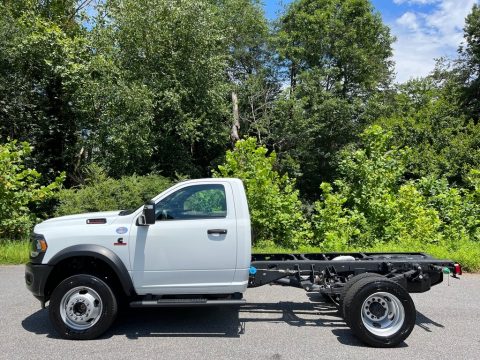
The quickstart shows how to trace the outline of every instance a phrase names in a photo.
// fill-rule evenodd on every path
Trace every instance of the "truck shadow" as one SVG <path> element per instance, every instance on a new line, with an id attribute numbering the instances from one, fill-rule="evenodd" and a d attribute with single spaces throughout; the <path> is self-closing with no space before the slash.
<path id="1" fill-rule="evenodd" d="M 249 330 L 249 324 L 270 322 L 271 323 L 285 323 L 291 326 L 298 327 L 312 326 L 329 327 L 340 343 L 345 345 L 365 347 L 365 345 L 354 337 L 335 307 L 331 304 L 319 302 L 286 302 L 273 303 L 250 303 L 240 307 L 166 308 L 138 309 L 131 309 L 121 312 L 112 328 L 100 338 L 105 339 L 115 336 L 125 336 L 129 339 L 136 339 L 146 337 L 216 337 L 237 338 Z M 59 338 L 50 323 L 48 316 L 48 310 L 40 310 L 22 320 L 22 325 L 25 330 L 37 334 L 46 335 L 50 338 Z M 444 328 L 440 325 L 417 311 L 417 325 L 427 331 L 431 331 L 428 325 Z M 405 343 L 399 346 L 408 346 Z"/>
<path id="2" fill-rule="evenodd" d="M 121 314 L 113 328 L 105 337 L 116 335 L 124 335 L 130 339 L 137 339 L 143 337 L 221 337 L 238 338 L 248 330 L 250 323 L 262 322 L 283 323 L 298 327 L 309 326 L 326 326 L 333 327 L 346 326 L 334 306 L 307 302 L 280 302 L 278 303 L 252 303 L 239 307 L 172 308 L 142 309 L 130 310 Z"/>
<path id="3" fill-rule="evenodd" d="M 345 345 L 361 347 L 369 347 L 356 338 L 351 331 L 347 328 L 342 329 L 333 329 L 332 332 L 337 338 L 337 339 L 341 344 Z M 441 323 L 436 322 L 417 310 L 416 315 L 416 326 L 428 332 L 432 332 L 431 327 L 432 326 L 443 329 L 444 327 Z M 409 346 L 404 342 L 396 346 L 400 348 Z"/>
<path id="4" fill-rule="evenodd" d="M 312 326 L 342 327 L 346 326 L 334 306 L 329 304 L 306 302 L 280 302 L 276 303 L 250 303 L 240 307 L 209 307 L 130 309 L 120 312 L 114 325 L 102 338 L 106 339 L 118 335 L 123 335 L 130 339 L 136 339 L 144 337 L 240 337 L 248 328 L 248 324 L 259 322 L 284 323 L 297 327 Z M 22 321 L 22 327 L 27 331 L 52 338 L 59 338 L 49 321 L 48 309 L 36 311 Z"/>
<path id="5" fill-rule="evenodd" d="M 422 329 L 428 332 L 432 332 L 430 325 L 439 328 L 443 328 L 445 327 L 441 324 L 429 318 L 423 314 L 421 312 L 417 311 L 416 321 L 416 325 Z"/>

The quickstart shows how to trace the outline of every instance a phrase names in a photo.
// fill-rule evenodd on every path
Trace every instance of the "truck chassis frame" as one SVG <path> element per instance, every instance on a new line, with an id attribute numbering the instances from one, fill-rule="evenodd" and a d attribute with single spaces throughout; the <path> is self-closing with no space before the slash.
<path id="1" fill-rule="evenodd" d="M 384 276 L 388 279 L 397 282 L 409 292 L 415 293 L 428 291 L 432 286 L 442 282 L 444 270 L 455 275 L 461 275 L 461 268 L 452 261 L 436 259 L 424 253 L 379 253 L 358 252 L 354 253 L 327 253 L 293 254 L 252 254 L 252 267 L 250 272 L 249 287 L 256 287 L 272 283 L 303 288 L 309 292 L 316 291 L 331 297 L 334 302 L 343 294 L 344 285 L 354 276 L 364 273 L 375 273 Z"/>

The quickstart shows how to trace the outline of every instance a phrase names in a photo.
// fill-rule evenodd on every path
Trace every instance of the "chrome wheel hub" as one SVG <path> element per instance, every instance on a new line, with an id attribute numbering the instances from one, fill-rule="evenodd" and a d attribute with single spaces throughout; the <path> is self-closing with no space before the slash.
<path id="1" fill-rule="evenodd" d="M 403 305 L 399 299 L 392 294 L 384 292 L 378 292 L 369 296 L 363 303 L 361 313 L 362 322 L 369 332 L 377 336 L 386 337 L 393 335 L 400 330 L 405 320 L 405 311 Z"/>
<path id="2" fill-rule="evenodd" d="M 89 328 L 96 324 L 99 319 L 102 312 L 103 305 L 99 294 L 94 290 L 88 287 L 77 287 L 68 291 L 63 297 L 60 304 L 60 315 L 65 324 L 76 330 L 84 330 Z"/>

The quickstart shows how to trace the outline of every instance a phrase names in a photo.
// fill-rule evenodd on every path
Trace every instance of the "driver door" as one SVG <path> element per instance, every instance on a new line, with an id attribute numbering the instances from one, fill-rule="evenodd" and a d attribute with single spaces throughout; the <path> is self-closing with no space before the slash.
<path id="1" fill-rule="evenodd" d="M 169 294 L 220 293 L 232 283 L 235 274 L 237 238 L 236 229 L 236 219 L 234 210 L 233 193 L 229 182 L 214 182 L 198 183 L 177 187 L 156 203 L 156 221 L 154 225 L 136 227 L 137 231 L 132 266 L 134 283 L 138 293 Z"/>

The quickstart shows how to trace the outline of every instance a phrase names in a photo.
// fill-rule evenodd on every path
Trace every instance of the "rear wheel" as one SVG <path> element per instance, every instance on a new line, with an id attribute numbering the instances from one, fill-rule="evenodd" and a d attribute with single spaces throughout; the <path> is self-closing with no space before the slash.
<path id="1" fill-rule="evenodd" d="M 110 287 L 103 281 L 95 276 L 82 274 L 73 276 L 64 280 L 55 288 L 50 299 L 49 312 L 50 319 L 55 329 L 61 337 L 68 339 L 86 340 L 95 338 L 101 335 L 108 329 L 115 319 L 118 307 L 116 298 Z"/>
<path id="2" fill-rule="evenodd" d="M 367 277 L 356 282 L 347 292 L 344 299 L 344 316 L 347 323 L 351 328 L 353 333 L 362 341 L 374 347 L 392 347 L 397 345 L 407 338 L 413 329 L 415 324 L 416 312 L 413 301 L 407 291 L 395 282 L 385 279 L 376 279 Z"/>
<path id="3" fill-rule="evenodd" d="M 346 282 L 343 288 L 342 294 L 340 297 L 339 305 L 338 308 L 341 316 L 344 317 L 345 312 L 344 307 L 344 299 L 346 294 L 352 286 L 358 282 L 359 281 L 366 278 L 373 279 L 375 278 L 380 279 L 385 279 L 385 277 L 376 273 L 365 272 L 355 276 Z"/>

